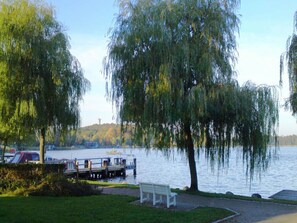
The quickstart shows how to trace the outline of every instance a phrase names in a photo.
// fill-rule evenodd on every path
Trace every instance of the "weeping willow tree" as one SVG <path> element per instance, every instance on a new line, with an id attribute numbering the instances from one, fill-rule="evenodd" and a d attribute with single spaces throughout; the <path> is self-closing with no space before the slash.
<path id="1" fill-rule="evenodd" d="M 280 75 L 281 73 L 280 81 L 282 84 L 282 76 L 284 65 L 284 61 L 286 58 L 289 81 L 289 89 L 290 93 L 289 97 L 286 101 L 285 104 L 286 108 L 291 110 L 293 115 L 296 116 L 297 112 L 297 11 L 294 16 L 294 27 L 293 34 L 289 37 L 287 41 L 286 52 L 281 55 L 280 62 Z"/>
<path id="2" fill-rule="evenodd" d="M 40 140 L 40 162 L 44 163 L 45 143 L 46 130 L 50 127 L 65 132 L 76 128 L 79 124 L 79 102 L 90 84 L 84 77 L 82 70 L 77 59 L 71 55 L 68 37 L 63 31 L 63 27 L 55 19 L 53 9 L 42 1 L 18 0 L 0 0 L 0 78 L 1 82 L 0 95 L 0 111 L 5 114 L 7 120 L 17 120 L 9 123 L 15 123 L 16 127 L 30 130 L 34 130 L 38 133 Z"/>
<path id="3" fill-rule="evenodd" d="M 277 118 L 275 100 L 274 96 L 270 88 L 257 88 L 250 84 L 240 88 L 234 78 L 234 68 L 236 44 L 235 34 L 238 30 L 239 20 L 235 12 L 239 1 L 201 0 L 139 0 L 137 1 L 119 1 L 119 13 L 110 37 L 109 52 L 104 62 L 108 88 L 107 93 L 117 107 L 123 131 L 128 124 L 134 126 L 134 137 L 136 142 L 142 141 L 146 147 L 167 148 L 175 146 L 186 152 L 189 163 L 191 182 L 190 189 L 198 191 L 198 183 L 194 147 L 206 146 L 210 158 L 222 160 L 233 142 L 243 145 L 249 157 L 257 153 L 260 148 L 266 149 L 270 132 L 274 127 Z M 267 110 L 265 103 L 269 101 L 272 110 Z M 262 160 L 259 154 L 259 158 L 252 158 L 257 162 Z"/>

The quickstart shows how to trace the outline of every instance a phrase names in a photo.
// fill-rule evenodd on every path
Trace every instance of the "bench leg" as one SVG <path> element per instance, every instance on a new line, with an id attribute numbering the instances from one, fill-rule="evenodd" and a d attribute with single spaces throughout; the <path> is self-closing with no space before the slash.
<path id="1" fill-rule="evenodd" d="M 140 196 L 140 203 L 144 203 L 142 202 L 149 200 L 149 193 L 141 193 Z"/>
<path id="2" fill-rule="evenodd" d="M 153 201 L 154 205 L 158 203 L 162 203 L 163 202 L 162 195 L 154 194 L 154 203 Z"/>
<path id="3" fill-rule="evenodd" d="M 156 195 L 157 194 L 153 193 L 153 205 L 157 204 L 156 203 Z"/>
<path id="4" fill-rule="evenodd" d="M 170 206 L 170 198 L 171 197 L 167 196 L 167 208 L 171 207 Z"/>
<path id="5" fill-rule="evenodd" d="M 143 203 L 143 193 L 140 193 L 140 203 Z"/>
<path id="6" fill-rule="evenodd" d="M 176 196 L 172 196 L 171 198 L 171 196 L 167 196 L 167 207 L 168 209 L 171 205 L 176 206 Z M 172 203 L 171 201 L 172 198 Z"/>
<path id="7" fill-rule="evenodd" d="M 173 203 L 174 205 L 174 199 L 172 203 L 171 200 L 172 198 L 175 199 L 175 197 L 167 196 L 167 208 L 169 208 Z"/>

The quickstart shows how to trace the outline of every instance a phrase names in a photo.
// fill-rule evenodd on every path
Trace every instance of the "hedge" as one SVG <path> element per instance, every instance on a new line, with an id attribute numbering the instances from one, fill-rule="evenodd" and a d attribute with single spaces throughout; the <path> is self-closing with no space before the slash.
<path id="1" fill-rule="evenodd" d="M 0 164 L 0 194 L 8 191 L 12 191 L 16 190 L 20 188 L 29 188 L 30 186 L 39 185 L 42 181 L 48 175 L 53 173 L 56 174 L 62 174 L 65 168 L 65 164 Z"/>

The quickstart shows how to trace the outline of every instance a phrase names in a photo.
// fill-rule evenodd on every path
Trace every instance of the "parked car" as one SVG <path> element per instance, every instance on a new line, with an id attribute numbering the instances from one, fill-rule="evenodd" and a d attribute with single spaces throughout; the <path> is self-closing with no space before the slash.
<path id="1" fill-rule="evenodd" d="M 21 151 L 16 153 L 15 154 L 11 160 L 7 163 L 39 163 L 40 157 L 38 152 Z M 63 162 L 63 160 L 59 160 L 51 157 L 49 156 L 45 156 L 45 160 L 44 158 L 45 163 L 50 164 L 64 163 Z"/>

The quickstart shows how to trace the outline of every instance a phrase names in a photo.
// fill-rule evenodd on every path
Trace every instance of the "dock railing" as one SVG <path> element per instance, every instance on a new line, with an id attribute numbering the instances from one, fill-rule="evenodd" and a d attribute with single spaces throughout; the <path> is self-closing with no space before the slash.
<path id="1" fill-rule="evenodd" d="M 66 167 L 65 174 L 74 177 L 79 178 L 83 177 L 84 178 L 97 179 L 110 177 L 117 176 L 126 176 L 126 170 L 133 170 L 133 175 L 136 175 L 136 158 L 135 158 L 127 164 L 127 158 L 117 157 L 113 158 L 113 162 L 111 162 L 112 158 L 110 157 L 101 157 L 99 158 L 89 158 L 69 160 L 66 161 Z"/>

